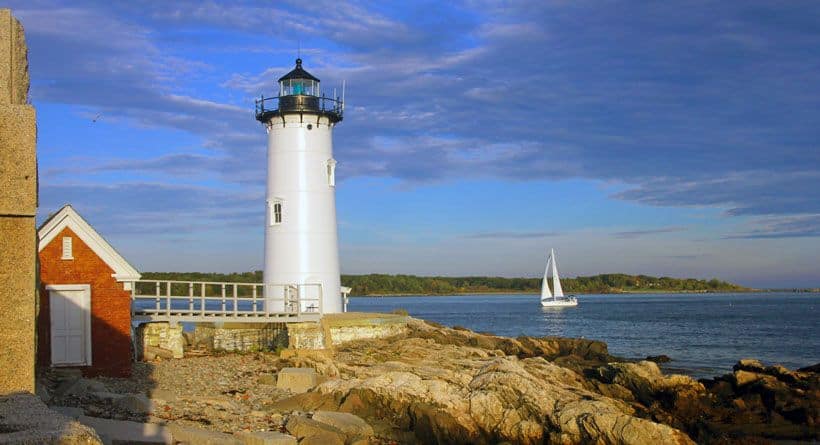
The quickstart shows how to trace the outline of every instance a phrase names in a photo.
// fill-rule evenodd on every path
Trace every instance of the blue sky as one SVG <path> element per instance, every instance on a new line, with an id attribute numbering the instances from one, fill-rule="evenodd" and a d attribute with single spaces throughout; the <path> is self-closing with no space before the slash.
<path id="1" fill-rule="evenodd" d="M 41 218 L 69 202 L 142 271 L 244 271 L 262 268 L 265 155 L 265 131 L 253 118 L 253 98 L 274 92 L 274 80 L 291 69 L 299 46 L 307 69 L 322 80 L 325 92 L 347 81 L 347 114 L 334 133 L 341 262 L 343 273 L 540 276 L 549 247 L 558 248 L 563 274 L 571 276 L 615 272 L 728 279 L 752 286 L 820 286 L 820 5 L 816 2 L 655 2 L 581 1 L 343 3 L 339 2 L 59 2 L 31 0 L 7 3 L 24 24 L 30 48 L 31 98 L 38 111 Z"/>

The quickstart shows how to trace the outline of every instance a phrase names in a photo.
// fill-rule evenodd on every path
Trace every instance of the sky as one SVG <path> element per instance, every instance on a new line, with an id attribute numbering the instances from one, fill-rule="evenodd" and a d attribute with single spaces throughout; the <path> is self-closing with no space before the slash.
<path id="1" fill-rule="evenodd" d="M 298 53 L 327 92 L 346 84 L 346 116 L 334 131 L 334 156 L 337 160 L 337 208 L 342 272 L 435 275 L 541 276 L 549 248 L 556 248 L 563 276 L 622 273 L 724 279 L 755 287 L 820 287 L 820 2 L 720 1 L 655 2 L 585 1 L 346 2 L 70 1 L 6 1 L 24 25 L 30 51 L 31 99 L 38 113 L 40 221 L 69 202 L 140 271 L 242 272 L 262 269 L 266 134 L 253 115 L 255 97 L 276 94 L 275 80 L 291 69 Z"/>

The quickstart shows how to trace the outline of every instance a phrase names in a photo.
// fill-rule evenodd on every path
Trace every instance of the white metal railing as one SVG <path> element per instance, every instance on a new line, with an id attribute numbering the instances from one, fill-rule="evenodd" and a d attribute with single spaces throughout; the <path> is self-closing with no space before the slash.
<path id="1" fill-rule="evenodd" d="M 229 319 L 233 321 L 245 319 L 249 321 L 270 318 L 314 318 L 322 314 L 322 287 L 321 283 L 297 284 L 280 284 L 178 281 L 170 280 L 139 280 L 131 283 L 132 315 L 133 319 L 175 320 Z"/>

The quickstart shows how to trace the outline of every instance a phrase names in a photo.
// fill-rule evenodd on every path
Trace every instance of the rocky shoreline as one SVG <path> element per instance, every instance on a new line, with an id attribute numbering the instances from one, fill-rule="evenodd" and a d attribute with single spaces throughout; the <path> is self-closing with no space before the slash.
<path id="1" fill-rule="evenodd" d="M 740 360 L 732 374 L 698 381 L 684 375 L 665 375 L 653 361 L 628 362 L 610 355 L 604 342 L 582 339 L 521 337 L 512 339 L 450 328 L 410 318 L 407 333 L 389 338 L 353 341 L 328 350 L 214 355 L 138 363 L 131 379 L 79 379 L 45 373 L 49 405 L 76 408 L 75 414 L 161 424 L 178 431 L 206 431 L 226 440 L 259 431 L 287 433 L 295 443 L 471 443 L 623 443 L 763 443 L 820 440 L 820 369 L 816 366 L 795 371 L 778 366 L 766 366 L 754 360 Z M 315 368 L 315 387 L 302 394 L 276 384 L 285 368 Z"/>

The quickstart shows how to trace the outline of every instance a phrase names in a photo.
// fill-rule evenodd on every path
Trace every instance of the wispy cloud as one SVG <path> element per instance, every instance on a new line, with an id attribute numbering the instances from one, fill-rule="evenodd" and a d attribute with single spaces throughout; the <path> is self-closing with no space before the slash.
<path id="1" fill-rule="evenodd" d="M 478 233 L 466 235 L 463 238 L 474 239 L 528 239 L 545 238 L 559 236 L 560 234 L 556 232 L 486 232 L 482 233 Z"/>
<path id="2" fill-rule="evenodd" d="M 633 188 L 615 195 L 616 198 L 636 201 L 646 204 L 660 206 L 708 206 L 726 208 L 729 215 L 735 216 L 784 214 L 820 212 L 820 159 L 815 165 L 810 155 L 803 166 L 793 165 L 794 171 L 788 172 L 773 170 L 751 170 L 743 172 L 733 172 L 713 177 L 704 177 L 698 173 L 689 179 L 665 177 L 651 180 L 637 188 Z"/>
<path id="3" fill-rule="evenodd" d="M 263 195 L 245 191 L 229 191 L 219 188 L 214 188 L 156 183 L 124 183 L 111 185 L 68 183 L 56 185 L 45 185 L 41 187 L 41 208 L 56 210 L 66 203 L 70 203 L 104 233 L 119 234 L 192 234 L 217 230 L 226 228 L 259 227 L 263 224 L 264 213 L 259 203 L 264 201 Z M 111 212 L 124 202 L 128 203 L 128 211 Z"/>
<path id="4" fill-rule="evenodd" d="M 700 253 L 702 254 L 687 254 L 671 255 L 667 255 L 659 256 L 659 258 L 664 258 L 680 260 L 693 260 L 712 256 L 709 254 Z"/>
<path id="5" fill-rule="evenodd" d="M 661 228 L 630 231 L 615 232 L 611 234 L 617 238 L 628 239 L 636 238 L 660 234 L 672 233 L 685 231 L 688 229 L 684 227 L 665 227 Z"/>
<path id="6" fill-rule="evenodd" d="M 813 215 L 803 215 L 784 217 L 773 217 L 756 220 L 752 223 L 756 228 L 737 234 L 728 235 L 724 238 L 731 239 L 770 239 L 791 238 L 820 237 L 820 214 Z"/>

